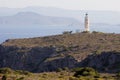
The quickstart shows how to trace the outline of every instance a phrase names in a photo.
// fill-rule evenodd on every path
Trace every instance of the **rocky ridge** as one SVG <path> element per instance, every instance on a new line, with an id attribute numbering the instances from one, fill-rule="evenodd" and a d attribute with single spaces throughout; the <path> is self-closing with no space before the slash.
<path id="1" fill-rule="evenodd" d="M 120 62 L 119 57 L 120 57 L 119 52 L 120 54 L 120 34 L 116 34 L 110 33 L 112 34 L 106 33 L 77 33 L 73 34 L 67 34 L 51 36 L 42 37 L 34 38 L 19 39 L 7 40 L 3 43 L 0 46 L 0 67 L 9 67 L 16 70 L 25 70 L 33 72 L 34 72 L 54 71 L 60 68 L 66 68 L 64 67 L 72 68 L 76 67 L 89 66 L 101 71 L 113 72 L 120 71 L 120 68 L 118 63 Z"/>

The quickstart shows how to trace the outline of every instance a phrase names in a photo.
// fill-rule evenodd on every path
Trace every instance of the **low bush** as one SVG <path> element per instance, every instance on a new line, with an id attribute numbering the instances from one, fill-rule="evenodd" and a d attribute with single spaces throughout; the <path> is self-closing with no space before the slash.
<path id="1" fill-rule="evenodd" d="M 16 70 L 15 72 L 16 74 L 25 75 L 31 75 L 33 73 L 28 72 L 28 71 Z"/>
<path id="2" fill-rule="evenodd" d="M 24 80 L 24 77 L 21 77 L 16 80 Z"/>
<path id="3" fill-rule="evenodd" d="M 9 74 L 13 72 L 10 68 L 0 68 L 0 73 L 5 74 Z"/>
<path id="4" fill-rule="evenodd" d="M 64 70 L 62 68 L 58 68 L 57 70 L 56 68 L 56 72 L 60 72 Z"/>
<path id="5" fill-rule="evenodd" d="M 7 76 L 5 75 L 3 75 L 2 80 L 7 80 Z"/>
<path id="6" fill-rule="evenodd" d="M 85 76 L 98 76 L 98 72 L 92 68 L 88 67 L 84 67 L 86 68 L 81 68 L 75 72 L 74 76 L 76 77 Z"/>
<path id="7" fill-rule="evenodd" d="M 78 78 L 70 76 L 69 79 L 70 80 L 80 80 Z"/>

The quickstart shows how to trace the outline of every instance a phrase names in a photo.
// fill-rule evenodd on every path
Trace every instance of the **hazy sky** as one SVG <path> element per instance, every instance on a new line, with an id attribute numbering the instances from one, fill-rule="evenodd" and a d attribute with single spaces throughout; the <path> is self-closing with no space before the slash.
<path id="1" fill-rule="evenodd" d="M 33 6 L 43 6 L 50 7 L 48 6 L 52 7 L 55 7 L 68 9 L 83 10 L 107 10 L 120 11 L 120 0 L 0 0 L 0 7 L 20 8 L 24 7 Z"/>

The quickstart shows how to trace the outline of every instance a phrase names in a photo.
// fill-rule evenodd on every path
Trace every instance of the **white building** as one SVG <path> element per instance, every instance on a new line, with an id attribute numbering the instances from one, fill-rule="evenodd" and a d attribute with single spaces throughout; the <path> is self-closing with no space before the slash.
<path id="1" fill-rule="evenodd" d="M 89 23 L 88 14 L 86 12 L 85 17 L 85 31 L 90 31 L 89 28 Z"/>

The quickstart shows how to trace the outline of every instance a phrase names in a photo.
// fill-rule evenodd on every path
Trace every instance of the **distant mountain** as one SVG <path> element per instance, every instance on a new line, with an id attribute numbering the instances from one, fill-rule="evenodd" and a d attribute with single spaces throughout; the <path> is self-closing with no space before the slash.
<path id="1" fill-rule="evenodd" d="M 42 15 L 50 16 L 61 17 L 68 17 L 77 19 L 81 22 L 85 21 L 84 20 L 84 15 L 87 11 L 88 12 L 90 18 L 90 22 L 93 23 L 99 23 L 114 24 L 119 24 L 120 22 L 120 12 L 114 11 L 94 11 L 88 10 L 90 11 L 86 10 L 86 11 L 84 10 L 70 10 L 57 8 L 51 7 L 28 7 L 24 8 L 17 8 L 19 9 L 15 8 L 0 8 L 0 16 L 7 16 L 14 15 L 19 12 L 33 12 L 38 13 Z"/>
<path id="2" fill-rule="evenodd" d="M 46 16 L 38 14 L 34 12 L 20 12 L 12 16 L 4 16 L 0 17 L 0 25 L 37 25 L 35 24 L 40 25 L 66 25 L 75 24 L 76 25 L 80 23 L 79 21 L 73 18 L 58 17 Z"/>

